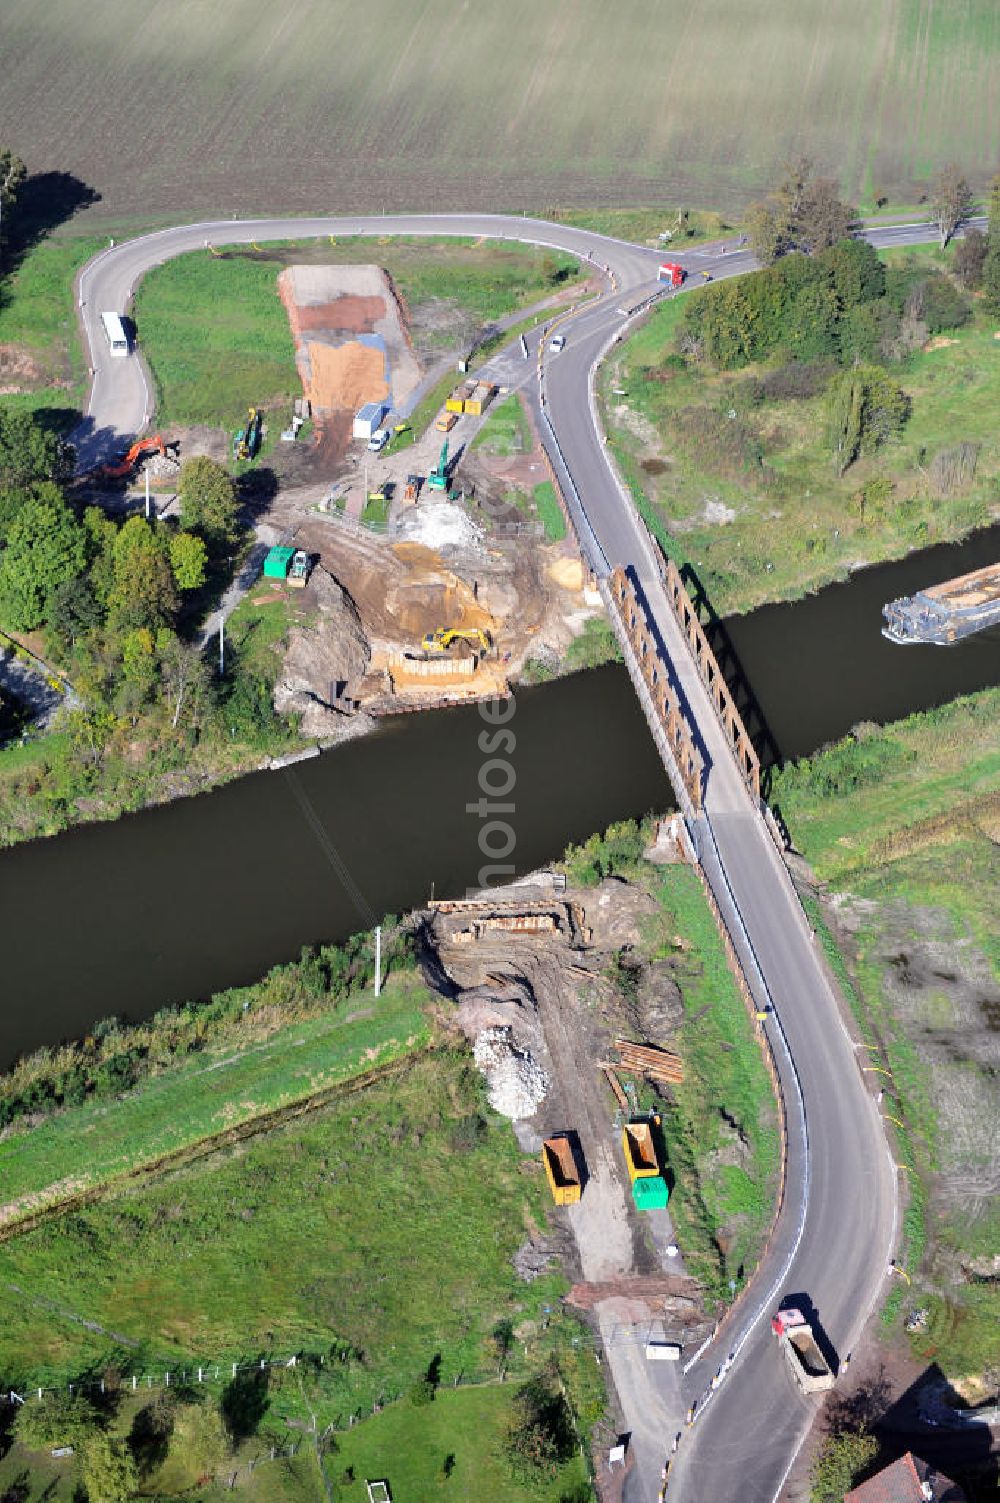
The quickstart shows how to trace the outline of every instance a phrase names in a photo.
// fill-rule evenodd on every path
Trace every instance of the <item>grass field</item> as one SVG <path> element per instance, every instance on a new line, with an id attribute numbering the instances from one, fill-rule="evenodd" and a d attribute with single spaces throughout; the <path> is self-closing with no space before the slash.
<path id="1" fill-rule="evenodd" d="M 745 385 L 763 366 L 728 374 L 677 365 L 676 336 L 684 299 L 666 304 L 632 337 L 621 356 L 607 363 L 599 380 L 617 458 L 649 520 L 679 560 L 692 560 L 720 612 L 749 610 L 767 600 L 793 598 L 846 575 L 857 564 L 900 557 L 911 550 L 960 537 L 999 515 L 1000 451 L 995 415 L 1000 396 L 1000 351 L 993 321 L 982 315 L 891 367 L 893 377 L 912 399 L 912 413 L 899 439 L 836 476 L 826 444 L 825 395 L 752 404 Z M 928 479 L 936 455 L 965 440 L 979 446 L 974 481 L 942 497 Z M 906 255 L 938 267 L 938 254 L 924 250 Z M 872 482 L 888 489 L 877 497 Z"/>
<path id="2" fill-rule="evenodd" d="M 251 405 L 286 405 L 300 388 L 287 316 L 277 293 L 277 277 L 283 265 L 303 261 L 342 264 L 374 261 L 390 274 L 412 317 L 432 323 L 431 330 L 414 330 L 415 341 L 433 351 L 464 347 L 476 330 L 541 298 L 578 275 L 578 262 L 564 255 L 497 244 L 399 239 L 346 239 L 334 245 L 321 241 L 267 245 L 259 256 L 250 250 L 216 256 L 204 251 L 187 254 L 151 271 L 136 296 L 135 315 L 142 343 L 156 380 L 158 422 L 230 422 Z"/>
<path id="3" fill-rule="evenodd" d="M 823 881 L 846 898 L 829 914 L 854 973 L 850 976 L 828 930 L 826 942 L 875 1059 L 891 1072 L 884 1085 L 899 1160 L 912 1167 L 901 1249 L 914 1287 L 895 1290 L 887 1311 L 927 1309 L 928 1325 L 911 1336 L 916 1356 L 935 1360 L 951 1380 L 983 1372 L 1000 1361 L 1000 1299 L 995 1282 L 975 1276 L 968 1260 L 993 1254 L 1000 1234 L 1000 1218 L 988 1192 L 997 1174 L 996 1032 L 1000 973 L 997 832 L 1000 827 L 1000 690 L 989 690 L 881 729 L 872 727 L 777 775 L 775 795 L 794 839 Z"/>
<path id="4" fill-rule="evenodd" d="M 412 977 L 391 979 L 376 1007 L 372 996 L 352 1022 L 336 1012 L 298 1023 L 251 1047 L 209 1049 L 114 1102 L 100 1101 L 66 1109 L 24 1134 L 11 1136 L 0 1150 L 4 1204 L 0 1212 L 0 1226 L 10 1226 L 27 1213 L 106 1184 L 178 1154 L 206 1139 L 328 1090 L 355 1076 L 427 1045 L 430 1034 L 421 1012 L 426 992 Z"/>
<path id="5" fill-rule="evenodd" d="M 36 169 L 72 172 L 103 195 L 92 214 L 242 213 L 259 209 L 531 208 L 682 202 L 731 209 L 767 184 L 791 149 L 808 153 L 855 195 L 875 189 L 913 198 L 935 164 L 959 157 L 979 179 L 996 169 L 1000 144 L 994 59 L 1000 46 L 1000 14 L 992 0 L 957 0 L 945 7 L 926 0 L 844 0 L 834 9 L 818 0 L 758 0 L 749 8 L 712 0 L 695 11 L 656 12 L 634 0 L 611 7 L 594 0 L 555 10 L 524 0 L 457 13 L 449 0 L 434 0 L 418 11 L 387 0 L 360 9 L 344 0 L 307 0 L 290 13 L 258 0 L 236 0 L 224 7 L 108 1 L 83 9 L 72 0 L 10 0 L 3 19 L 7 140 Z"/>
<path id="6" fill-rule="evenodd" d="M 73 279 L 79 267 L 107 242 L 91 236 L 44 240 L 33 248 L 20 265 L 0 282 L 0 348 L 7 347 L 27 365 L 12 372 L 9 384 L 21 387 L 22 391 L 2 397 L 5 405 L 68 410 L 74 414 L 82 405 L 85 391 L 86 368 L 73 302 Z"/>
<path id="7" fill-rule="evenodd" d="M 6 1377 L 69 1378 L 116 1353 L 134 1371 L 158 1360 L 165 1365 L 305 1351 L 328 1354 L 334 1341 L 345 1358 L 317 1374 L 314 1401 L 329 1421 L 405 1391 L 440 1352 L 442 1382 L 487 1370 L 487 1337 L 500 1318 L 529 1319 L 558 1291 L 555 1274 L 523 1286 L 509 1260 L 532 1224 L 544 1225 L 544 1182 L 539 1169 L 525 1165 L 512 1133 L 483 1110 L 480 1079 L 463 1053 L 415 1061 L 409 1069 L 282 1128 L 19 1236 L 0 1248 L 0 1366 Z M 293 1387 L 281 1400 L 286 1408 L 297 1400 Z"/>
<path id="8" fill-rule="evenodd" d="M 504 456 L 527 453 L 532 447 L 531 430 L 519 396 L 516 392 L 493 407 L 472 444 L 473 449 L 482 448 L 488 452 Z"/>
<path id="9" fill-rule="evenodd" d="M 562 1466 L 555 1475 L 533 1488 L 512 1480 L 498 1453 L 515 1385 L 441 1392 L 432 1405 L 416 1408 L 406 1404 L 395 1405 L 337 1439 L 337 1451 L 326 1461 L 326 1474 L 333 1481 L 337 1503 L 367 1503 L 364 1478 L 386 1478 L 400 1503 L 437 1503 L 444 1498 L 475 1499 L 477 1503 L 561 1503 L 566 1499 L 588 1499 L 585 1469 L 579 1456 Z M 454 1464 L 446 1470 L 449 1456 Z"/>

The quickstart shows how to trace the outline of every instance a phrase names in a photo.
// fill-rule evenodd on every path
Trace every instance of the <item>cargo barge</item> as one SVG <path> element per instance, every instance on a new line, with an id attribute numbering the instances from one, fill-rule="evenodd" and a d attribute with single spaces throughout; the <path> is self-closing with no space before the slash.
<path id="1" fill-rule="evenodd" d="M 887 639 L 900 644 L 950 645 L 970 635 L 1000 624 L 1000 562 L 893 601 L 883 607 L 885 622 L 881 632 Z"/>

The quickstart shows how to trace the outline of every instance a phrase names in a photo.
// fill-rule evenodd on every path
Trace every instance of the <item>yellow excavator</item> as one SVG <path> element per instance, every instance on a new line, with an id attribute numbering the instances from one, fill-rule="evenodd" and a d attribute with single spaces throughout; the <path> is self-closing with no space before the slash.
<path id="1" fill-rule="evenodd" d="M 439 627 L 433 632 L 425 635 L 422 642 L 423 650 L 429 652 L 445 652 L 456 642 L 461 641 L 468 642 L 479 647 L 483 652 L 487 652 L 492 644 L 489 635 L 479 628 L 462 629 Z"/>

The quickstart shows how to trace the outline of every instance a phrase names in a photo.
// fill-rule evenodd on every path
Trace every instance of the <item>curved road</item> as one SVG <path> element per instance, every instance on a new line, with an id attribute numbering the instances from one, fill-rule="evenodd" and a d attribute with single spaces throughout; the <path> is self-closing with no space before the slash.
<path id="1" fill-rule="evenodd" d="M 595 368 L 646 299 L 661 293 L 654 279 L 661 252 L 543 221 L 495 215 L 397 215 L 393 216 L 210 222 L 165 230 L 102 252 L 80 272 L 77 295 L 95 372 L 87 417 L 74 437 L 83 468 L 122 448 L 153 416 L 150 388 L 140 359 L 110 359 L 100 323 L 102 309 L 125 310 L 140 278 L 152 267 L 190 249 L 257 240 L 362 235 L 479 235 L 523 241 L 567 251 L 606 270 L 612 290 L 559 321 L 568 343 L 560 357 L 540 356 L 539 379 L 530 396 L 591 564 L 601 577 L 615 564 L 631 565 L 643 586 L 653 618 L 704 741 L 708 767 L 704 817 L 690 821 L 692 836 L 759 1003 L 774 1007 L 766 1024 L 788 1110 L 788 1168 L 785 1198 L 770 1247 L 755 1280 L 707 1354 L 682 1378 L 682 1403 L 696 1402 L 696 1423 L 685 1431 L 668 1479 L 669 1503 L 772 1503 L 815 1414 L 815 1403 L 801 1397 L 768 1330 L 768 1317 L 782 1297 L 796 1295 L 813 1307 L 834 1355 L 842 1361 L 852 1349 L 883 1290 L 896 1229 L 896 1177 L 874 1099 L 859 1066 L 833 991 L 787 874 L 737 773 L 708 698 L 668 608 L 647 534 L 608 462 L 592 392 Z M 668 253 L 693 275 L 737 276 L 754 268 L 753 257 L 734 243 Z M 663 1435 L 660 1455 L 637 1454 L 628 1494 L 639 1503 L 654 1503 L 671 1436 Z M 936 237 L 929 224 L 907 224 L 868 231 L 878 247 L 921 243 Z M 649 1374 L 677 1403 L 677 1374 Z M 710 1388 L 720 1363 L 730 1358 L 723 1380 Z"/>

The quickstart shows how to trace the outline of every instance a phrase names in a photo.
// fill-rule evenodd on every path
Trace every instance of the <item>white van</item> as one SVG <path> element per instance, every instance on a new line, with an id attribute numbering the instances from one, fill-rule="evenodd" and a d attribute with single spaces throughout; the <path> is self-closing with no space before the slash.
<path id="1" fill-rule="evenodd" d="M 645 1343 L 645 1356 L 647 1360 L 656 1361 L 676 1361 L 680 1359 L 682 1349 L 680 1344 L 655 1341 Z"/>
<path id="2" fill-rule="evenodd" d="M 377 429 L 371 436 L 367 445 L 367 451 L 374 453 L 379 453 L 385 447 L 389 440 L 391 435 L 387 429 Z"/>

